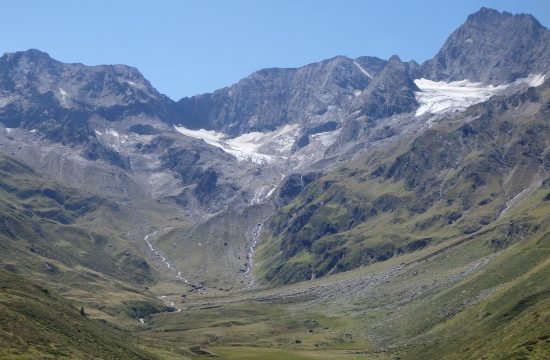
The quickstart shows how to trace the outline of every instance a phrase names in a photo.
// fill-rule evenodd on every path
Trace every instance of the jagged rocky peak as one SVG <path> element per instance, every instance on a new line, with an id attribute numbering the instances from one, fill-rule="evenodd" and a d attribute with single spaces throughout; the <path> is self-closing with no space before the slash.
<path id="1" fill-rule="evenodd" d="M 278 68 L 264 69 L 256 72 L 229 87 L 207 94 L 182 99 L 178 103 L 183 125 L 190 128 L 216 130 L 234 136 L 253 131 L 270 131 L 287 124 L 299 124 L 306 127 L 310 124 L 317 125 L 326 121 L 333 121 L 343 116 L 339 112 L 348 110 L 351 105 L 350 100 L 359 95 L 382 70 L 386 61 L 366 56 L 355 60 L 342 56 L 332 58 L 298 68 Z"/>
<path id="2" fill-rule="evenodd" d="M 469 16 L 464 24 L 451 34 L 441 49 L 434 58 L 425 62 L 422 66 L 421 73 L 423 77 L 433 80 L 451 81 L 468 79 L 468 80 L 494 84 L 501 84 L 508 83 L 531 74 L 544 74 L 550 71 L 550 31 L 540 24 L 533 16 L 524 14 L 513 15 L 507 12 L 500 12 L 494 9 L 483 8 Z"/>
<path id="3" fill-rule="evenodd" d="M 81 64 L 66 64 L 51 58 L 48 54 L 35 49 L 24 51 L 4 54 L 0 59 L 0 89 L 11 92 L 15 91 L 24 98 L 30 98 L 34 96 L 51 92 L 63 107 L 70 108 L 77 108 L 85 106 L 104 107 L 147 102 L 151 100 L 165 100 L 163 95 L 157 92 L 136 68 L 124 65 L 110 65 L 88 66 Z"/>
<path id="4" fill-rule="evenodd" d="M 409 112 L 415 109 L 418 105 L 413 92 L 419 91 L 412 78 L 409 64 L 402 62 L 398 55 L 393 55 L 388 61 L 381 73 L 372 82 L 367 89 L 361 96 L 363 101 L 361 105 L 361 112 L 370 119 L 374 120 L 400 113 Z"/>
<path id="5" fill-rule="evenodd" d="M 39 67 L 50 67 L 54 65 L 59 65 L 60 63 L 52 58 L 46 53 L 36 49 L 30 49 L 26 51 L 19 51 L 12 53 L 6 53 L 0 58 L 0 62 L 3 66 L 11 64 L 11 65 L 26 66 L 28 67 L 28 71 L 32 71 L 31 64 L 34 68 Z"/>
<path id="6" fill-rule="evenodd" d="M 48 54 L 34 49 L 6 54 L 0 58 L 0 123 L 9 128 L 23 128 L 37 131 L 52 140 L 70 144 L 89 144 L 96 141 L 94 130 L 90 123 L 91 119 L 114 121 L 122 120 L 134 116 L 143 116 L 160 120 L 169 123 L 174 116 L 174 102 L 157 91 L 136 68 L 123 65 L 110 65 L 88 66 L 77 63 L 63 63 L 51 58 Z"/>
<path id="7" fill-rule="evenodd" d="M 30 89 L 43 92 L 46 91 L 48 79 L 41 75 L 45 73 L 50 73 L 55 76 L 58 76 L 63 64 L 51 58 L 48 54 L 35 49 L 25 51 L 21 51 L 13 53 L 7 53 L 0 57 L 0 88 L 5 92 L 13 92 L 15 91 L 24 92 Z"/>

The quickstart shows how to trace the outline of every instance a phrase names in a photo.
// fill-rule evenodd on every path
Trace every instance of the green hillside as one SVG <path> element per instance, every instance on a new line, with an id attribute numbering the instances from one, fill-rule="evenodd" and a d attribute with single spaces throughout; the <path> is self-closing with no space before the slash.
<path id="1" fill-rule="evenodd" d="M 47 287 L 39 286 L 28 281 L 24 277 L 0 270 L 0 358 L 7 359 L 152 359 L 157 358 L 141 347 L 136 339 L 130 338 L 127 333 L 113 327 L 102 321 L 90 319 L 86 314 L 88 308 L 84 307 L 84 315 L 81 314 L 80 309 L 69 302 L 52 293 Z"/>
<path id="2" fill-rule="evenodd" d="M 411 137 L 380 146 L 354 161 L 312 182 L 292 200 L 280 209 L 269 225 L 257 258 L 258 264 L 257 275 L 273 283 L 285 283 L 306 280 L 371 264 L 402 254 L 438 244 L 463 235 L 482 233 L 520 200 L 531 192 L 549 186 L 550 113 L 546 105 L 550 98 L 549 82 L 542 86 L 504 98 L 495 98 L 457 115 L 449 115 L 442 123 Z M 521 223 L 512 225 L 518 229 L 499 228 L 496 235 L 502 237 L 486 247 L 506 247 L 519 240 L 521 236 L 535 232 L 541 227 L 536 221 L 525 229 Z"/>
<path id="3" fill-rule="evenodd" d="M 147 301 L 159 305 L 155 296 L 145 289 L 155 280 L 154 272 L 146 260 L 124 236 L 123 230 L 130 226 L 127 213 L 119 205 L 94 195 L 60 185 L 44 178 L 23 164 L 9 157 L 0 156 L 0 255 L 2 270 L 22 275 L 40 283 L 45 287 L 87 307 L 90 314 L 110 320 L 120 316 L 132 322 L 126 311 L 127 303 L 132 300 Z"/>

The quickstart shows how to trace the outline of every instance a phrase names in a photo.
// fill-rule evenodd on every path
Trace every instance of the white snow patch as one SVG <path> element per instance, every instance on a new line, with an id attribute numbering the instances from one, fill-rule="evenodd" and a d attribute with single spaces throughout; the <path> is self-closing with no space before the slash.
<path id="1" fill-rule="evenodd" d="M 353 61 L 354 65 L 365 75 L 371 79 L 373 78 L 371 74 L 359 64 L 355 61 Z"/>
<path id="2" fill-rule="evenodd" d="M 276 189 L 276 187 L 271 187 L 264 185 L 258 188 L 255 192 L 251 200 L 252 205 L 264 203 L 266 200 L 270 198 L 270 197 Z"/>
<path id="3" fill-rule="evenodd" d="M 106 133 L 115 137 L 120 137 L 120 135 L 117 131 L 112 129 L 108 129 L 106 132 Z"/>
<path id="4" fill-rule="evenodd" d="M 273 162 L 278 159 L 284 158 L 288 155 L 295 140 L 299 129 L 298 125 L 288 125 L 271 132 L 255 132 L 247 133 L 235 138 L 228 138 L 225 134 L 211 130 L 194 130 L 188 129 L 182 126 L 174 126 L 175 130 L 187 136 L 202 140 L 209 144 L 220 148 L 226 152 L 235 156 L 238 160 L 245 161 L 251 161 L 260 164 Z"/>
<path id="5" fill-rule="evenodd" d="M 312 140 L 318 140 L 325 147 L 327 147 L 333 144 L 336 140 L 341 131 L 342 130 L 338 129 L 332 131 L 324 132 L 311 135 Z"/>
<path id="6" fill-rule="evenodd" d="M 362 92 L 361 90 L 355 90 L 354 92 L 354 96 L 356 96 L 356 97 L 360 95 Z"/>
<path id="7" fill-rule="evenodd" d="M 129 80 L 121 79 L 121 81 L 126 83 L 132 87 L 139 89 L 145 89 L 145 86 L 143 84 L 137 83 L 133 81 Z"/>
<path id="8" fill-rule="evenodd" d="M 129 135 L 122 134 L 117 131 L 113 129 L 102 129 L 104 131 L 94 130 L 96 135 L 100 136 L 105 143 L 117 151 L 121 151 L 121 150 L 129 140 Z"/>
<path id="9" fill-rule="evenodd" d="M 30 129 L 30 133 L 37 133 L 38 130 L 36 129 L 32 129 L 31 131 Z"/>
<path id="10" fill-rule="evenodd" d="M 510 84 L 501 85 L 495 86 L 467 80 L 456 81 L 447 83 L 442 81 L 436 82 L 422 78 L 414 81 L 417 86 L 421 91 L 415 92 L 415 96 L 420 105 L 415 114 L 417 117 L 427 113 L 437 114 L 449 111 L 463 110 L 475 104 L 488 100 L 490 97 L 503 91 L 511 86 L 524 86 L 535 87 L 541 85 L 544 81 L 546 75 L 536 74 L 525 78 L 519 79 Z"/>
<path id="11" fill-rule="evenodd" d="M 273 194 L 276 189 L 276 187 L 274 187 L 266 194 L 265 199 L 266 199 L 270 198 L 272 194 Z"/>
<path id="12" fill-rule="evenodd" d="M 537 87 L 543 84 L 545 79 L 545 75 L 541 74 L 535 74 L 537 75 L 533 75 L 525 79 L 525 80 L 528 84 L 529 87 Z"/>
<path id="13" fill-rule="evenodd" d="M 8 96 L 6 97 L 0 97 L 0 108 L 4 107 L 12 101 L 14 97 L 12 96 Z"/>
<path id="14" fill-rule="evenodd" d="M 6 133 L 8 134 L 12 133 L 15 129 L 16 128 L 5 128 Z"/>
<path id="15" fill-rule="evenodd" d="M 61 98 L 61 105 L 65 107 L 69 106 L 68 105 L 69 95 L 64 89 L 60 88 L 59 87 L 59 91 Z"/>
<path id="16" fill-rule="evenodd" d="M 421 92 L 415 92 L 415 96 L 420 105 L 415 114 L 417 117 L 426 113 L 440 113 L 453 110 L 464 110 L 470 106 L 486 100 L 495 94 L 507 88 L 509 85 L 504 85 L 494 86 L 471 82 L 467 80 L 456 81 L 447 83 L 442 81 L 437 82 L 421 78 L 414 81 Z"/>

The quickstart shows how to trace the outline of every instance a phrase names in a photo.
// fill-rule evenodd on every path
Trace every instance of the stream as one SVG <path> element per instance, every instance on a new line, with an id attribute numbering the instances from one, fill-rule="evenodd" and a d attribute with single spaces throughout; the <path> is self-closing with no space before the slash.
<path id="1" fill-rule="evenodd" d="M 244 273 L 245 278 L 247 282 L 246 288 L 252 288 L 254 285 L 254 279 L 252 275 L 253 259 L 254 252 L 257 246 L 260 234 L 263 226 L 263 222 L 255 225 L 251 232 L 252 234 L 252 240 L 250 243 L 246 256 L 246 270 Z"/>
<path id="2" fill-rule="evenodd" d="M 188 283 L 188 280 L 182 277 L 182 273 L 176 268 L 163 256 L 154 248 L 150 240 L 149 241 L 150 238 L 155 236 L 158 232 L 156 229 L 155 231 L 145 236 L 144 239 L 152 253 L 155 255 L 155 258 L 160 259 L 162 264 L 166 266 L 170 271 L 176 273 L 176 279 L 184 281 L 186 283 Z"/>

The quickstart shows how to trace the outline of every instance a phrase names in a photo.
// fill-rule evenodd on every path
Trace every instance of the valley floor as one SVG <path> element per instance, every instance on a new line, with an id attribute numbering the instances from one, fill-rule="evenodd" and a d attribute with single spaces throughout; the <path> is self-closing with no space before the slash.
<path id="1" fill-rule="evenodd" d="M 510 216 L 521 216 L 524 221 L 537 215 L 550 213 L 547 201 L 540 206 L 517 209 L 480 234 L 468 235 L 366 267 L 321 279 L 275 288 L 201 294 L 174 292 L 166 298 L 181 305 L 182 312 L 153 314 L 138 336 L 149 341 L 159 341 L 190 352 L 193 358 L 216 356 L 229 359 L 378 359 L 391 358 L 414 359 L 514 358 L 545 359 L 550 353 L 550 256 L 550 234 L 545 220 L 543 230 L 504 249 L 487 247 L 498 228 L 508 223 Z M 541 198 L 545 191 L 538 191 L 532 196 Z"/>

